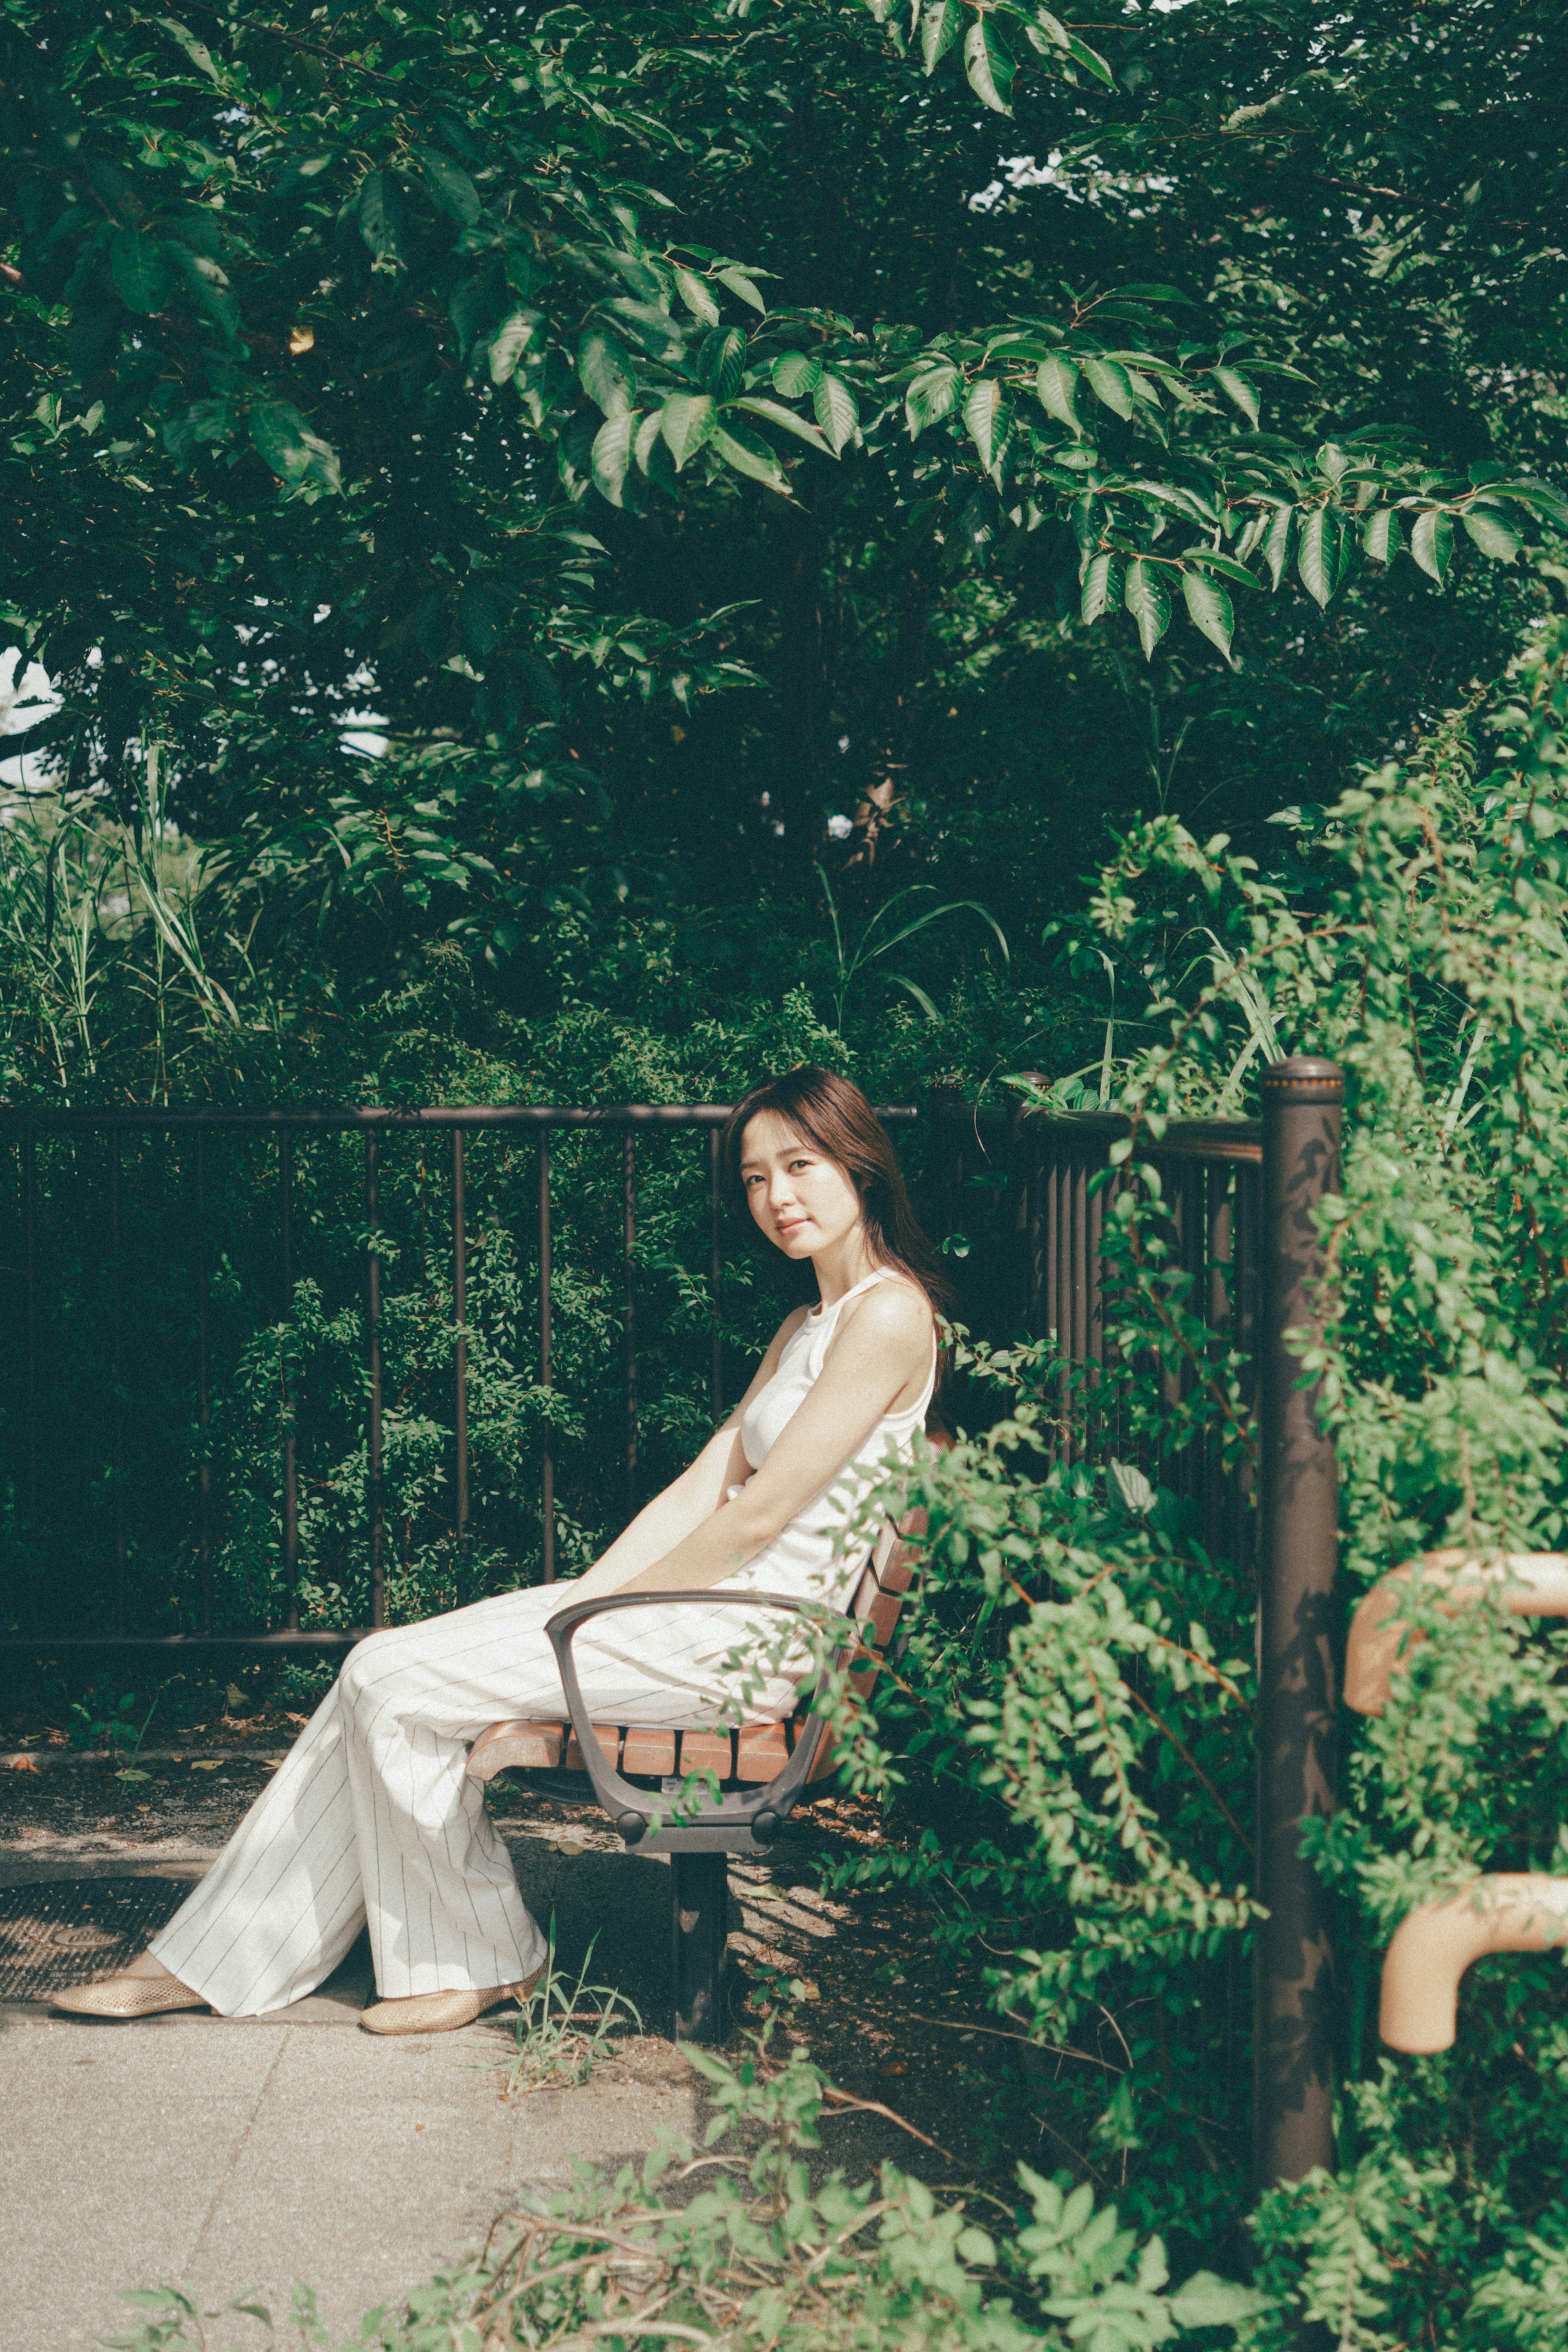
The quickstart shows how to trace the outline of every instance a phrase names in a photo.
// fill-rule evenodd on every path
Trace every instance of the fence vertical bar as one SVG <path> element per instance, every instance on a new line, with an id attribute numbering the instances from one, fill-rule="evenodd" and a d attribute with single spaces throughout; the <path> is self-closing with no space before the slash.
<path id="1" fill-rule="evenodd" d="M 1061 1329 L 1061 1226 L 1062 1213 L 1061 1150 L 1059 1143 L 1054 1137 L 1048 1139 L 1049 1160 L 1045 1175 L 1044 1306 L 1044 1334 L 1061 1355 L 1064 1351 Z M 1062 1458 L 1062 1441 L 1059 1433 L 1049 1439 L 1046 1459 L 1052 1464 Z M 1061 1384 L 1065 1373 L 1059 1375 L 1059 1412 Z"/>
<path id="2" fill-rule="evenodd" d="M 124 1486 L 125 1469 L 125 1437 L 123 1355 L 123 1276 L 120 1203 L 120 1150 L 119 1131 L 110 1133 L 109 1159 L 110 1249 L 112 1267 L 111 1320 L 112 1461 L 112 1507 L 114 1568 L 113 1615 L 116 1633 L 127 1632 L 127 1558 Z"/>
<path id="3" fill-rule="evenodd" d="M 1025 1128 L 1027 1151 L 1025 1204 L 1027 1262 L 1026 1328 L 1031 1338 L 1040 1338 L 1044 1279 L 1042 1254 L 1045 1217 L 1042 1195 L 1043 1160 L 1041 1138 L 1037 1125 L 1031 1121 Z"/>
<path id="4" fill-rule="evenodd" d="M 707 1130 L 710 1207 L 710 1269 L 711 1410 L 716 1429 L 723 1421 L 723 1348 L 721 1307 L 722 1258 L 722 1192 L 721 1134 L 716 1127 Z"/>
<path id="5" fill-rule="evenodd" d="M 280 1232 L 285 1335 L 280 1344 L 280 1400 L 284 1426 L 282 1462 L 285 1627 L 289 1632 L 298 1632 L 298 1513 L 297 1451 L 293 1397 L 290 1385 L 287 1333 L 293 1323 L 293 1271 L 291 1236 L 292 1131 L 285 1127 L 279 1132 Z"/>
<path id="6" fill-rule="evenodd" d="M 539 1384 L 547 1393 L 551 1388 L 551 1306 L 549 1158 L 549 1130 L 542 1128 L 538 1138 L 538 1220 Z M 550 1431 L 547 1421 L 541 1459 L 542 1581 L 548 1585 L 555 1580 L 555 1531 L 554 1466 Z"/>
<path id="7" fill-rule="evenodd" d="M 1300 1850 L 1301 1823 L 1333 1811 L 1335 1696 L 1330 1629 L 1337 1546 L 1337 1492 L 1333 1444 L 1319 1425 L 1319 1382 L 1301 1386 L 1300 1362 L 1285 1343 L 1292 1328 L 1321 1328 L 1322 1257 L 1314 1218 L 1320 1203 L 1339 1183 L 1343 1079 L 1333 1062 L 1295 1055 L 1264 1073 L 1259 1368 L 1262 1519 L 1260 1604 L 1258 1892 L 1267 1910 L 1255 1943 L 1254 2174 L 1259 2191 L 1333 2164 L 1331 2071 L 1334 2004 L 1329 1895 Z"/>
<path id="8" fill-rule="evenodd" d="M 37 1356 L 37 1172 L 36 1134 L 30 1126 L 24 1129 L 21 1140 L 21 1160 L 25 1276 L 26 1487 L 28 1521 L 36 1536 L 40 1501 Z"/>
<path id="9" fill-rule="evenodd" d="M 364 1132 L 364 1203 L 367 1235 L 367 1335 L 369 1365 L 368 1496 L 371 1580 L 371 1622 L 373 1629 L 385 1624 L 384 1503 L 382 1486 L 382 1360 L 380 1324 L 381 1258 L 376 1240 L 378 1221 L 378 1139 L 373 1128 Z"/>
<path id="10" fill-rule="evenodd" d="M 1234 1323 L 1235 1222 L 1231 1171 L 1224 1166 L 1209 1168 L 1202 1307 L 1206 1325 L 1217 1338 L 1229 1339 Z M 1213 1557 L 1225 1551 L 1230 1484 L 1224 1475 L 1224 1430 L 1208 1424 L 1203 1440 L 1202 1503 L 1205 1546 Z"/>
<path id="11" fill-rule="evenodd" d="M 1252 1165 L 1237 1166 L 1231 1288 L 1234 1345 L 1241 1360 L 1239 1383 L 1243 1411 L 1256 1430 L 1258 1392 L 1256 1357 L 1258 1325 L 1258 1237 L 1260 1210 L 1260 1169 Z M 1233 1514 L 1232 1551 L 1238 1565 L 1247 1575 L 1255 1577 L 1257 1566 L 1257 1480 L 1251 1454 L 1243 1452 L 1230 1489 Z"/>
<path id="12" fill-rule="evenodd" d="M 622 1173 L 624 1329 L 625 1441 L 624 1510 L 628 1521 L 637 1510 L 638 1428 L 636 1316 L 636 1182 L 634 1130 L 628 1128 L 622 1138 Z"/>
<path id="13" fill-rule="evenodd" d="M 210 1436 L 210 1288 L 206 1221 L 205 1136 L 198 1129 L 195 1141 L 194 1168 L 196 1265 L 198 1301 L 198 1520 L 199 1628 L 204 1634 L 211 1633 L 213 1615 L 212 1532 L 211 1523 L 212 1472 Z"/>
<path id="14" fill-rule="evenodd" d="M 455 1387 L 456 1598 L 459 1607 L 467 1601 L 467 1548 L 469 1508 L 468 1385 L 465 1304 L 465 1131 L 460 1126 L 453 1129 L 452 1157 L 453 1286 L 455 1333 Z"/>

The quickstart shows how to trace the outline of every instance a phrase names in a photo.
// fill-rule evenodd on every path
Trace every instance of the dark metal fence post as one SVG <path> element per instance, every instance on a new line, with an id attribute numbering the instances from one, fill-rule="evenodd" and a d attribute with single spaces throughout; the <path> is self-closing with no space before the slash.
<path id="1" fill-rule="evenodd" d="M 710 1209 L 710 1326 L 711 1346 L 711 1411 L 714 1426 L 716 1430 L 723 1421 L 723 1337 L 721 1313 L 722 1254 L 722 1194 L 721 1133 L 717 1128 L 710 1128 L 707 1134 Z"/>
<path id="2" fill-rule="evenodd" d="M 37 1538 L 40 1496 L 39 1473 L 39 1408 L 37 1384 L 37 1171 L 36 1140 L 30 1126 L 23 1131 L 21 1142 L 25 1277 L 27 1511 L 30 1528 Z"/>
<path id="3" fill-rule="evenodd" d="M 456 1595 L 460 1607 L 467 1601 L 467 1545 L 469 1509 L 468 1392 L 465 1313 L 465 1134 L 461 1128 L 454 1128 L 452 1161 L 454 1319 L 455 1328 L 455 1389 Z"/>
<path id="4" fill-rule="evenodd" d="M 551 1387 L 550 1157 L 549 1129 L 541 1129 L 538 1139 L 538 1231 L 539 1383 L 547 1392 Z M 547 1423 L 541 1457 L 542 1581 L 548 1585 L 555 1580 L 555 1525 L 554 1465 L 551 1433 Z"/>
<path id="5" fill-rule="evenodd" d="M 286 1127 L 279 1134 L 279 1166 L 282 1277 L 285 1333 L 280 1348 L 280 1400 L 285 1429 L 283 1446 L 283 1515 L 285 1627 L 290 1633 L 298 1632 L 298 1465 L 294 1398 L 290 1389 L 287 1332 L 293 1328 L 293 1269 L 291 1238 L 292 1134 Z"/>
<path id="6" fill-rule="evenodd" d="M 199 1129 L 195 1140 L 194 1172 L 198 1306 L 198 1523 L 199 1627 L 202 1633 L 211 1634 L 213 1616 L 212 1530 L 212 1463 L 210 1432 L 210 1304 L 209 1259 L 206 1223 L 205 1137 Z"/>
<path id="7" fill-rule="evenodd" d="M 1284 1344 L 1287 1331 L 1321 1324 L 1322 1258 L 1315 1218 L 1322 1201 L 1339 1188 L 1343 1077 L 1332 1062 L 1296 1055 L 1264 1072 L 1258 1360 L 1262 1517 L 1259 1625 L 1258 1892 L 1268 1909 L 1255 1945 L 1254 2172 L 1259 2191 L 1333 2165 L 1331 2062 L 1333 2021 L 1333 1976 L 1328 1894 L 1299 1850 L 1301 1822 L 1334 1806 L 1334 1687 L 1330 1624 L 1338 1541 L 1334 1446 L 1319 1426 L 1317 1382 L 1303 1385 L 1299 1360 Z"/>
<path id="8" fill-rule="evenodd" d="M 373 1629 L 385 1624 L 384 1541 L 382 1470 L 382 1364 L 380 1323 L 380 1289 L 381 1258 L 377 1245 L 378 1200 L 377 1135 L 369 1128 L 364 1134 L 364 1202 L 367 1234 L 367 1333 L 370 1383 L 367 1470 L 371 1586 L 371 1622 Z"/>
<path id="9" fill-rule="evenodd" d="M 628 1522 L 638 1509 L 638 1427 L 636 1305 L 636 1181 L 634 1130 L 629 1128 L 622 1138 L 622 1190 L 623 1232 L 625 1438 L 624 1511 Z"/>
<path id="10" fill-rule="evenodd" d="M 112 1444 L 113 1612 L 115 1632 L 122 1633 L 128 1630 L 127 1550 L 125 1500 L 126 1455 L 123 1349 L 124 1296 L 120 1190 L 120 1138 L 117 1129 L 110 1137 L 109 1171 L 110 1246 L 112 1262 L 111 1332 Z"/>

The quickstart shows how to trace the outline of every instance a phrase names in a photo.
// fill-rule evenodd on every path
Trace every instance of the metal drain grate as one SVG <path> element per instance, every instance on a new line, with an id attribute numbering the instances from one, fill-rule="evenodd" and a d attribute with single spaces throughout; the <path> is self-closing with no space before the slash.
<path id="1" fill-rule="evenodd" d="M 90 1982 L 129 1961 L 170 1917 L 191 1891 L 191 1883 L 152 1876 L 54 1882 L 0 1890 L 0 1999 L 32 2000 L 70 1986 Z"/>

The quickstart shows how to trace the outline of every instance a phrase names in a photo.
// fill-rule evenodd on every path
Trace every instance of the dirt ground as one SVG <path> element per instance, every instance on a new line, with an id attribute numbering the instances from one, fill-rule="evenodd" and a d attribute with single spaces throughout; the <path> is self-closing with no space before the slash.
<path id="1" fill-rule="evenodd" d="M 862 1800 L 829 1798 L 793 1820 L 768 1855 L 731 1863 L 731 2054 L 779 1985 L 791 1987 L 780 2032 L 803 2043 L 849 2098 L 892 2113 L 911 2128 L 892 2133 L 883 2118 L 850 2110 L 834 2136 L 836 2159 L 851 2167 L 862 2138 L 866 2160 L 887 2153 L 932 2180 L 967 2179 L 1006 2189 L 1019 2157 L 1049 2173 L 1065 2161 L 1092 2172 L 1048 2121 L 1052 2059 L 1023 2046 L 936 1942 L 926 1905 L 893 1885 L 831 1892 L 832 1865 L 900 1843 L 901 1831 Z M 306 1718 L 276 1704 L 233 1717 L 220 1710 L 148 1744 L 135 1759 L 57 1761 L 70 1746 L 65 1726 L 37 1711 L 0 1717 L 0 1860 L 48 1862 L 196 1858 L 225 1843 Z M 650 2063 L 667 2029 L 668 1914 L 649 1902 L 648 1864 L 626 1854 L 597 1808 L 552 1801 L 501 1781 L 489 1798 L 536 1911 L 552 1913 L 561 1960 L 575 1969 L 591 1948 L 591 1979 L 620 1990 L 642 2012 Z"/>

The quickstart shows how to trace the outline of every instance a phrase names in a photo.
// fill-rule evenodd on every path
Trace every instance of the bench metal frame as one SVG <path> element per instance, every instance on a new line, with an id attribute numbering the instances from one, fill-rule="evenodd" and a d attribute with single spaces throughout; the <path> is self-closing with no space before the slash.
<path id="1" fill-rule="evenodd" d="M 594 1796 L 629 1848 L 670 1854 L 672 1885 L 672 1983 L 676 2040 L 709 2044 L 724 2040 L 727 2027 L 725 1966 L 727 1940 L 727 1855 L 766 1852 L 809 1785 L 830 1725 L 813 1711 L 783 1770 L 767 1784 L 715 1797 L 705 1786 L 684 1802 L 676 1787 L 652 1792 L 625 1779 L 604 1757 L 582 1696 L 571 1651 L 576 1633 L 591 1619 L 618 1611 L 657 1606 L 738 1605 L 777 1610 L 847 1629 L 834 1669 L 851 1661 L 862 1639 L 854 1619 L 791 1595 L 716 1587 L 660 1593 L 613 1594 L 570 1604 L 550 1620 L 546 1629 L 556 1654 L 568 1714 Z"/>

